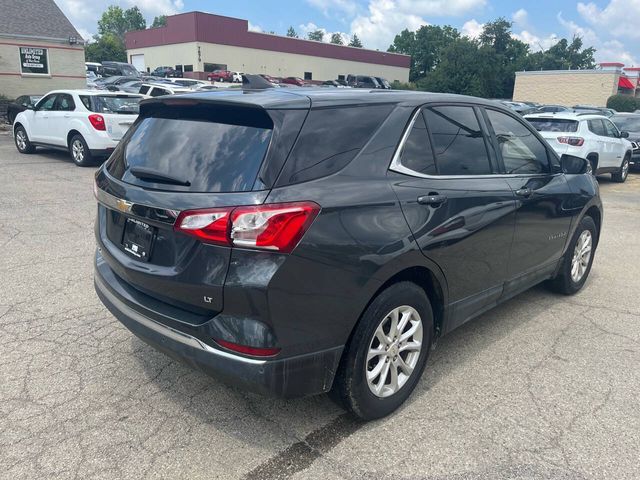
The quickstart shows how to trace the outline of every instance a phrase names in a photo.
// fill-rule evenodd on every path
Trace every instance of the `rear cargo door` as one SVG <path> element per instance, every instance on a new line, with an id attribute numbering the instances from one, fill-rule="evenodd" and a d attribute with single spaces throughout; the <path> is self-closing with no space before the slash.
<path id="1" fill-rule="evenodd" d="M 126 285 L 154 298 L 193 312 L 220 312 L 223 305 L 223 287 L 232 248 L 222 242 L 177 230 L 181 212 L 198 211 L 212 219 L 236 206 L 262 204 L 268 193 L 268 189 L 256 190 L 260 170 L 267 156 L 274 133 L 273 122 L 265 110 L 218 108 L 210 105 L 205 108 L 160 108 L 140 119 L 131 133 L 117 148 L 105 168 L 101 169 L 96 178 L 99 208 L 96 232 L 106 262 Z"/>
<path id="2" fill-rule="evenodd" d="M 139 103 L 142 97 L 135 95 L 124 95 L 97 95 L 92 98 L 92 111 L 100 114 L 104 117 L 106 130 L 110 138 L 115 141 L 120 141 L 129 128 L 134 124 L 139 112 Z"/>

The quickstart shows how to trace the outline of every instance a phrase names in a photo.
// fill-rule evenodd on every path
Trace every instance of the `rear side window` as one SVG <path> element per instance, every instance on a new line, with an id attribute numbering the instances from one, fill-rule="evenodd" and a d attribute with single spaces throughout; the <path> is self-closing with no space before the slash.
<path id="1" fill-rule="evenodd" d="M 413 171 L 424 174 L 433 175 L 437 174 L 435 161 L 424 119 L 422 113 L 417 115 L 410 133 L 406 140 L 401 153 L 401 164 L 405 167 Z"/>
<path id="2" fill-rule="evenodd" d="M 437 165 L 438 175 L 476 175 L 491 174 L 492 170 L 487 151 L 484 136 L 473 108 L 468 106 L 440 106 L 424 108 L 423 112 L 430 132 Z"/>
<path id="3" fill-rule="evenodd" d="M 550 119 L 544 118 L 526 118 L 529 122 L 537 131 L 550 132 L 578 132 L 578 122 L 574 120 L 551 118 Z"/>
<path id="4" fill-rule="evenodd" d="M 217 193 L 251 191 L 268 148 L 274 124 L 264 111 L 240 112 L 218 107 L 213 114 L 210 109 L 203 109 L 198 116 L 184 109 L 173 108 L 159 111 L 139 121 L 133 128 L 126 141 L 117 148 L 107 168 L 110 174 L 128 183 L 148 188 L 178 191 Z M 132 169 L 154 172 L 155 177 L 140 178 L 132 173 Z M 181 184 L 153 180 L 164 177 L 183 179 L 187 183 Z"/>
<path id="5" fill-rule="evenodd" d="M 297 141 L 288 159 L 278 182 L 279 185 L 299 183 L 326 176 L 337 172 L 346 166 L 357 154 L 393 109 L 391 105 L 349 107 L 316 109 L 310 111 Z"/>
<path id="6" fill-rule="evenodd" d="M 606 133 L 605 128 L 601 119 L 594 119 L 588 121 L 588 127 L 591 132 L 596 135 L 601 136 L 606 136 Z"/>

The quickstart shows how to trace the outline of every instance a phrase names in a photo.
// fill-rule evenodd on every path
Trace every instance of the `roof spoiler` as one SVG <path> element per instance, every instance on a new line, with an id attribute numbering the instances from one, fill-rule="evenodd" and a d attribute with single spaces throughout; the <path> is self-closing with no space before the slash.
<path id="1" fill-rule="evenodd" d="M 241 77 L 243 78 L 242 86 L 243 90 L 259 90 L 271 88 L 274 88 L 273 84 L 272 84 L 265 79 L 259 75 L 253 74 L 245 74 Z"/>

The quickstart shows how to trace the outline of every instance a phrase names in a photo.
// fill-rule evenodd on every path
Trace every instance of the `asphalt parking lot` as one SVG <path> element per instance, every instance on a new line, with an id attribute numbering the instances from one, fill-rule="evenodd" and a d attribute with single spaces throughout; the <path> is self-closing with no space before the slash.
<path id="1" fill-rule="evenodd" d="M 0 478 L 93 478 L 348 479 L 640 479 L 640 253 L 640 173 L 631 174 L 626 184 L 616 184 L 603 177 L 600 185 L 605 206 L 604 229 L 591 276 L 584 290 L 574 297 L 557 296 L 538 286 L 453 332 L 439 342 L 420 384 L 406 406 L 389 418 L 366 424 L 356 422 L 324 396 L 290 401 L 268 399 L 237 391 L 169 359 L 135 338 L 107 312 L 95 295 L 92 282 L 94 202 L 92 194 L 93 168 L 76 168 L 65 153 L 43 152 L 28 156 L 18 154 L 8 132 L 0 132 Z"/>

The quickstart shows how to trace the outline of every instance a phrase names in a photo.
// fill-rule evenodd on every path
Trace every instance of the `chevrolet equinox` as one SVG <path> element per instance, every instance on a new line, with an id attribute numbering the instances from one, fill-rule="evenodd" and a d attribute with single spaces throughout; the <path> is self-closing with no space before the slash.
<path id="1" fill-rule="evenodd" d="M 94 179 L 97 202 L 95 288 L 104 305 L 133 333 L 157 349 L 222 380 L 260 393 L 289 397 L 329 392 L 358 416 L 371 420 L 391 413 L 408 398 L 421 376 L 434 340 L 498 304 L 543 281 L 556 291 L 571 295 L 582 288 L 590 272 L 603 218 L 597 184 L 585 159 L 566 155 L 560 157 L 524 119 L 494 102 L 456 95 L 376 90 L 271 90 L 189 94 L 142 101 L 140 116 Z"/>

